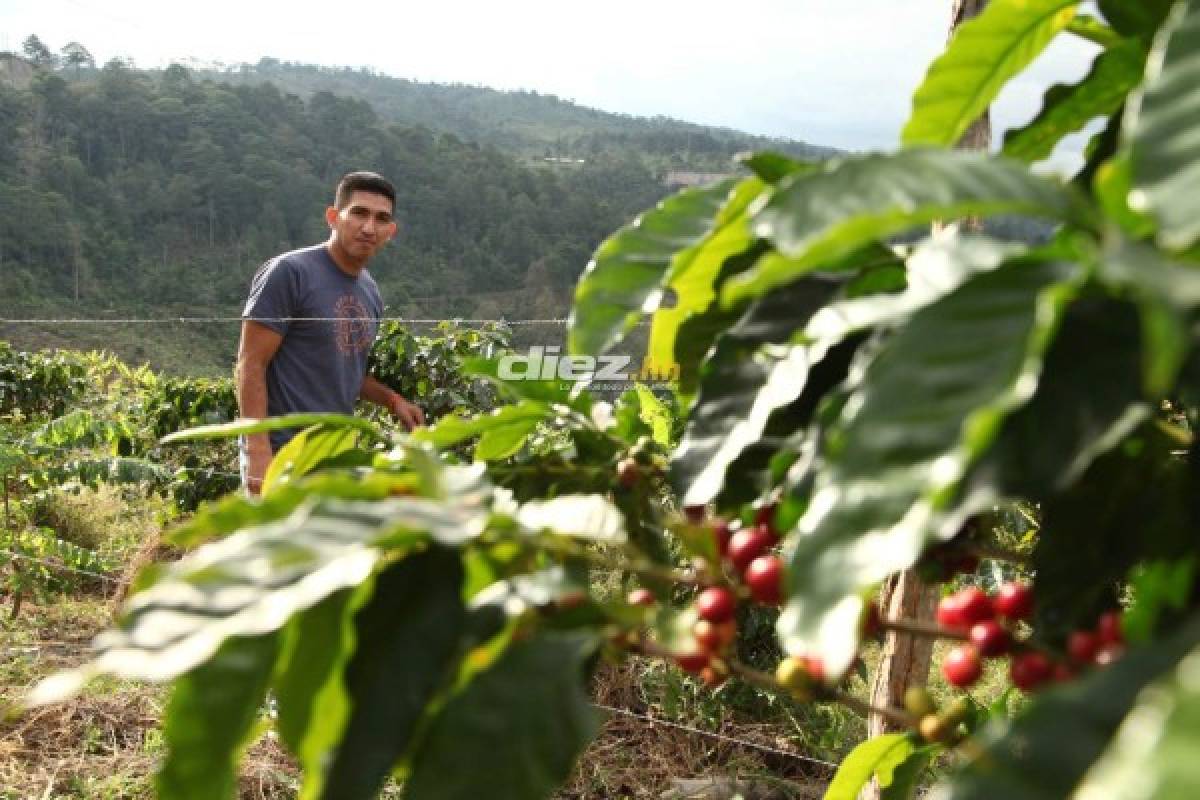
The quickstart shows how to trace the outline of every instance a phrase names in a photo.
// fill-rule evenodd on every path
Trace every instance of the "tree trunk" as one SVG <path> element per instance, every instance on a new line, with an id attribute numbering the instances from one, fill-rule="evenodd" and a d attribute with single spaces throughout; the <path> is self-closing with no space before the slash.
<path id="1" fill-rule="evenodd" d="M 911 686 L 924 686 L 927 682 L 932 660 L 933 639 L 889 632 L 884 641 L 879 667 L 872 685 L 870 703 L 876 706 L 896 706 L 902 704 L 905 691 Z M 888 579 L 880 591 L 880 613 L 887 619 L 903 618 L 926 622 L 934 621 L 939 595 L 937 586 L 925 586 L 911 569 Z M 991 142 L 990 114 L 986 111 L 968 129 L 956 146 L 961 149 L 988 150 Z M 950 38 L 961 23 L 979 14 L 989 0 L 952 0 Z M 871 714 L 867 721 L 867 737 L 873 737 L 895 730 L 887 719 L 877 714 Z M 880 800 L 881 790 L 873 779 L 861 792 L 859 800 Z M 980 228 L 980 220 L 967 220 L 967 227 Z M 935 222 L 934 232 L 941 227 Z"/>
<path id="2" fill-rule="evenodd" d="M 927 681 L 931 663 L 933 641 L 931 637 L 889 632 L 884 640 L 879 668 L 872 689 L 870 701 L 873 706 L 902 706 L 905 690 L 912 686 L 924 686 Z M 879 609 L 884 619 L 904 619 L 933 622 L 939 597 L 937 587 L 923 584 L 912 569 L 888 578 L 880 592 Z M 868 735 L 872 737 L 897 730 L 887 719 L 877 714 L 872 714 L 868 719 Z"/>
<path id="3" fill-rule="evenodd" d="M 991 135 L 990 112 L 986 109 L 983 114 L 972 123 L 956 145 L 958 149 L 988 151 L 991 145 Z M 952 11 L 950 34 L 951 38 L 956 28 L 963 22 L 978 15 L 986 5 L 989 0 L 954 0 Z M 963 222 L 965 229 L 977 232 L 982 232 L 982 218 L 972 216 Z"/>

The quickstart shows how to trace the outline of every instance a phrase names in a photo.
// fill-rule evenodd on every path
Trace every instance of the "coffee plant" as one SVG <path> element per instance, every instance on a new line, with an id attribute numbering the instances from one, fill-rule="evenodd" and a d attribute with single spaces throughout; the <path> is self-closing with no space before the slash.
<path id="1" fill-rule="evenodd" d="M 82 355 L 60 350 L 50 354 L 37 354 L 14 350 L 10 344 L 0 341 L 0 414 L 9 414 L 18 410 L 26 416 L 45 414 L 55 416 L 66 412 L 88 387 L 88 368 Z"/>
<path id="2" fill-rule="evenodd" d="M 463 370 L 463 363 L 474 358 L 493 359 L 510 348 L 509 330 L 501 323 L 472 328 L 453 322 L 440 322 L 429 335 L 415 335 L 398 322 L 384 322 L 372 350 L 369 367 L 371 374 L 422 408 L 431 422 L 450 412 L 475 413 L 494 409 L 498 401 L 495 391 L 487 381 L 474 378 Z"/>
<path id="3" fill-rule="evenodd" d="M 499 379 L 495 363 L 481 358 L 469 367 L 513 402 L 472 418 L 453 415 L 409 438 L 368 421 L 321 414 L 203 428 L 169 437 L 180 441 L 305 425 L 272 467 L 261 502 L 231 497 L 197 515 L 173 534 L 190 554 L 148 573 L 89 664 L 39 685 L 30 703 L 60 700 L 99 674 L 175 683 L 163 733 L 169 749 L 157 781 L 162 797 L 232 797 L 238 754 L 258 728 L 258 706 L 273 693 L 278 735 L 305 769 L 304 797 L 370 798 L 395 774 L 406 798 L 535 798 L 551 796 L 600 724 L 585 688 L 598 659 L 635 653 L 672 662 L 711 686 L 736 679 L 798 701 L 831 700 L 883 715 L 903 730 L 867 741 L 846 758 L 826 797 L 852 799 L 872 776 L 888 798 L 911 797 L 934 758 L 950 768 L 932 792 L 938 798 L 1193 797 L 1200 708 L 1197 542 L 1200 452 L 1194 438 L 1200 370 L 1200 0 L 1098 1 L 1096 18 L 1066 0 L 995 0 L 960 29 L 917 91 L 901 149 L 813 164 L 763 152 L 745 159 L 749 177 L 671 197 L 602 244 L 579 283 L 567 337 L 570 354 L 600 356 L 652 313 L 647 357 L 660 366 L 677 365 L 685 429 L 675 448 L 654 394 L 634 391 L 612 410 L 575 386 Z M 951 686 L 970 688 L 986 659 L 1007 658 L 1012 684 L 1031 697 L 1016 716 L 980 708 L 965 694 L 940 708 L 920 686 L 899 707 L 870 709 L 841 687 L 865 639 L 888 629 L 955 640 L 940 669 Z M 1090 72 L 1076 84 L 1049 88 L 1041 113 L 992 156 L 951 149 L 1004 86 L 1058 36 L 1082 36 L 1101 47 Z M 968 581 L 944 599 L 933 626 L 879 617 L 870 597 L 889 575 L 913 567 L 948 578 L 1011 555 L 983 538 L 982 517 L 1028 516 L 1030 578 L 986 589 Z M 784 656 L 769 670 L 738 660 L 736 610 L 749 604 L 782 609 L 775 628 Z M 934 222 L 1003 214 L 1043 219 L 1056 227 L 1048 243 L 1001 242 L 952 224 L 930 238 L 914 234 Z M 1080 173 L 1065 181 L 1032 170 L 1063 137 L 1100 119 Z M 599 596 L 590 576 L 615 570 L 639 584 L 626 598 Z"/>

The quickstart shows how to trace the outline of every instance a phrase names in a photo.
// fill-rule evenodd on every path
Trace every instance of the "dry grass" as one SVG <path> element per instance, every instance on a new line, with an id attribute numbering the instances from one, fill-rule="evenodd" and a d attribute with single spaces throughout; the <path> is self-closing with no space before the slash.
<path id="1" fill-rule="evenodd" d="M 582 757 L 568 783 L 558 795 L 561 800 L 609 800 L 659 797 L 679 780 L 712 777 L 752 782 L 763 798 L 820 798 L 832 771 L 786 754 L 808 754 L 811 744 L 798 722 L 775 713 L 768 722 L 753 714 L 740 713 L 680 678 L 675 670 L 634 658 L 623 664 L 603 666 L 593 684 L 595 703 L 638 715 L 609 714 L 599 736 Z M 69 703 L 34 711 L 0 726 L 0 800 L 88 800 L 104 798 L 136 800 L 153 797 L 153 775 L 164 752 L 160 723 L 167 696 L 164 687 L 110 681 L 92 688 Z M 109 624 L 121 597 L 114 597 L 111 586 L 77 584 L 74 598 L 61 596 L 39 605 L 27 602 L 18 620 L 0 623 L 0 708 L 16 701 L 44 675 L 82 663 L 93 635 Z M 300 781 L 298 768 L 276 739 L 267 735 L 250 748 L 241 765 L 238 796 L 243 800 L 277 800 L 296 796 Z M 121 584 L 127 584 L 146 564 L 173 560 L 180 554 L 163 544 L 158 529 L 145 530 L 140 519 L 137 537 L 123 537 L 114 549 L 123 549 Z M 62 518 L 79 531 L 92 521 L 69 501 Z M 670 719 L 724 739 L 643 718 Z M 393 796 L 399 787 L 390 784 L 383 796 Z M 103 547 L 112 541 L 100 539 L 89 542 Z"/>
<path id="2" fill-rule="evenodd" d="M 153 797 L 153 774 L 164 751 L 159 724 L 167 695 L 164 688 L 111 681 L 93 688 L 70 703 L 35 710 L 0 726 L 0 800 L 25 800 L 29 798 L 141 800 Z M 752 780 L 779 798 L 819 798 L 829 773 L 802 761 L 627 716 L 613 713 L 558 797 L 569 800 L 659 797 L 676 779 L 715 776 Z M 0 675 L 0 703 L 12 703 L 46 673 L 78 664 L 85 656 L 87 643 L 109 618 L 102 603 L 75 600 L 43 606 L 28 606 L 16 625 L 6 626 L 0 647 L 21 652 L 20 658 L 8 661 Z M 300 782 L 298 767 L 273 737 L 264 737 L 251 748 L 242 762 L 239 784 L 240 800 L 278 800 L 295 797 Z M 646 704 L 641 672 L 647 664 L 632 660 L 623 665 L 604 667 L 594 683 L 594 699 L 599 704 L 661 719 L 663 712 Z M 777 726 L 730 719 L 722 721 L 713 731 L 764 747 L 795 751 Z"/>
<path id="3" fill-rule="evenodd" d="M 730 715 L 708 731 L 728 738 L 716 738 L 666 724 L 647 722 L 643 717 L 663 718 L 662 713 L 645 702 L 641 672 L 646 663 L 633 658 L 620 665 L 604 665 L 594 681 L 593 696 L 597 705 L 632 711 L 637 717 L 611 712 L 598 737 L 583 755 L 570 781 L 557 796 L 563 800 L 607 800 L 658 797 L 680 779 L 721 778 L 752 782 L 769 789 L 772 798 L 820 798 L 831 773 L 823 767 L 768 750 L 796 751 L 779 726 L 736 719 Z M 696 722 L 689 722 L 687 727 L 698 728 Z"/>
<path id="4" fill-rule="evenodd" d="M 160 722 L 168 691 L 163 687 L 106 680 L 67 703 L 36 709 L 0 724 L 0 800 L 140 800 L 153 797 L 153 776 L 163 752 Z M 86 657 L 90 639 L 109 622 L 108 605 L 101 599 L 64 599 L 48 605 L 26 605 L 19 618 L 0 627 L 0 707 L 13 705 L 41 678 L 53 672 L 80 664 Z M 239 778 L 240 800 L 280 800 L 295 797 L 299 783 L 299 770 L 274 738 L 264 737 L 246 752 Z"/>

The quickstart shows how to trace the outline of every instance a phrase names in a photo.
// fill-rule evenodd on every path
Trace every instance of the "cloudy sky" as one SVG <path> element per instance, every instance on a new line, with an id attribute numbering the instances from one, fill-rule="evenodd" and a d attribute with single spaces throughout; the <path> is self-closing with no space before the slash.
<path id="1" fill-rule="evenodd" d="M 639 115 L 662 115 L 855 150 L 891 148 L 896 142 L 913 90 L 944 43 L 951 0 L 608 0 L 586 4 L 569 0 L 426 0 L 344 5 L 338 2 L 219 0 L 180 4 L 143 0 L 0 0 L 0 49 L 16 49 L 33 32 L 55 51 L 69 41 L 80 41 L 102 62 L 115 56 L 132 58 L 139 67 L 159 67 L 184 58 L 226 63 L 255 62 L 261 57 L 338 66 L 367 66 L 396 77 L 552 93 L 587 106 Z M 1000 129 L 1030 119 L 1047 84 L 1077 78 L 1085 72 L 1095 48 L 1072 38 L 1052 48 L 1002 95 L 993 112 Z M 1059 164 L 1070 165 L 1081 140 L 1069 142 Z"/>

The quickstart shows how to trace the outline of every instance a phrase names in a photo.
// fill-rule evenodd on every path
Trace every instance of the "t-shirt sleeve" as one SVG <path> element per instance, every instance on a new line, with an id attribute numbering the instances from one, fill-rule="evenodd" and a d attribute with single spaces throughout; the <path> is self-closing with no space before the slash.
<path id="1" fill-rule="evenodd" d="M 269 262 L 259 269 L 252 281 L 248 298 L 242 313 L 242 319 L 253 319 L 281 335 L 286 334 L 290 324 L 288 319 L 296 316 L 295 312 L 298 305 L 298 290 L 295 273 L 285 260 Z"/>

